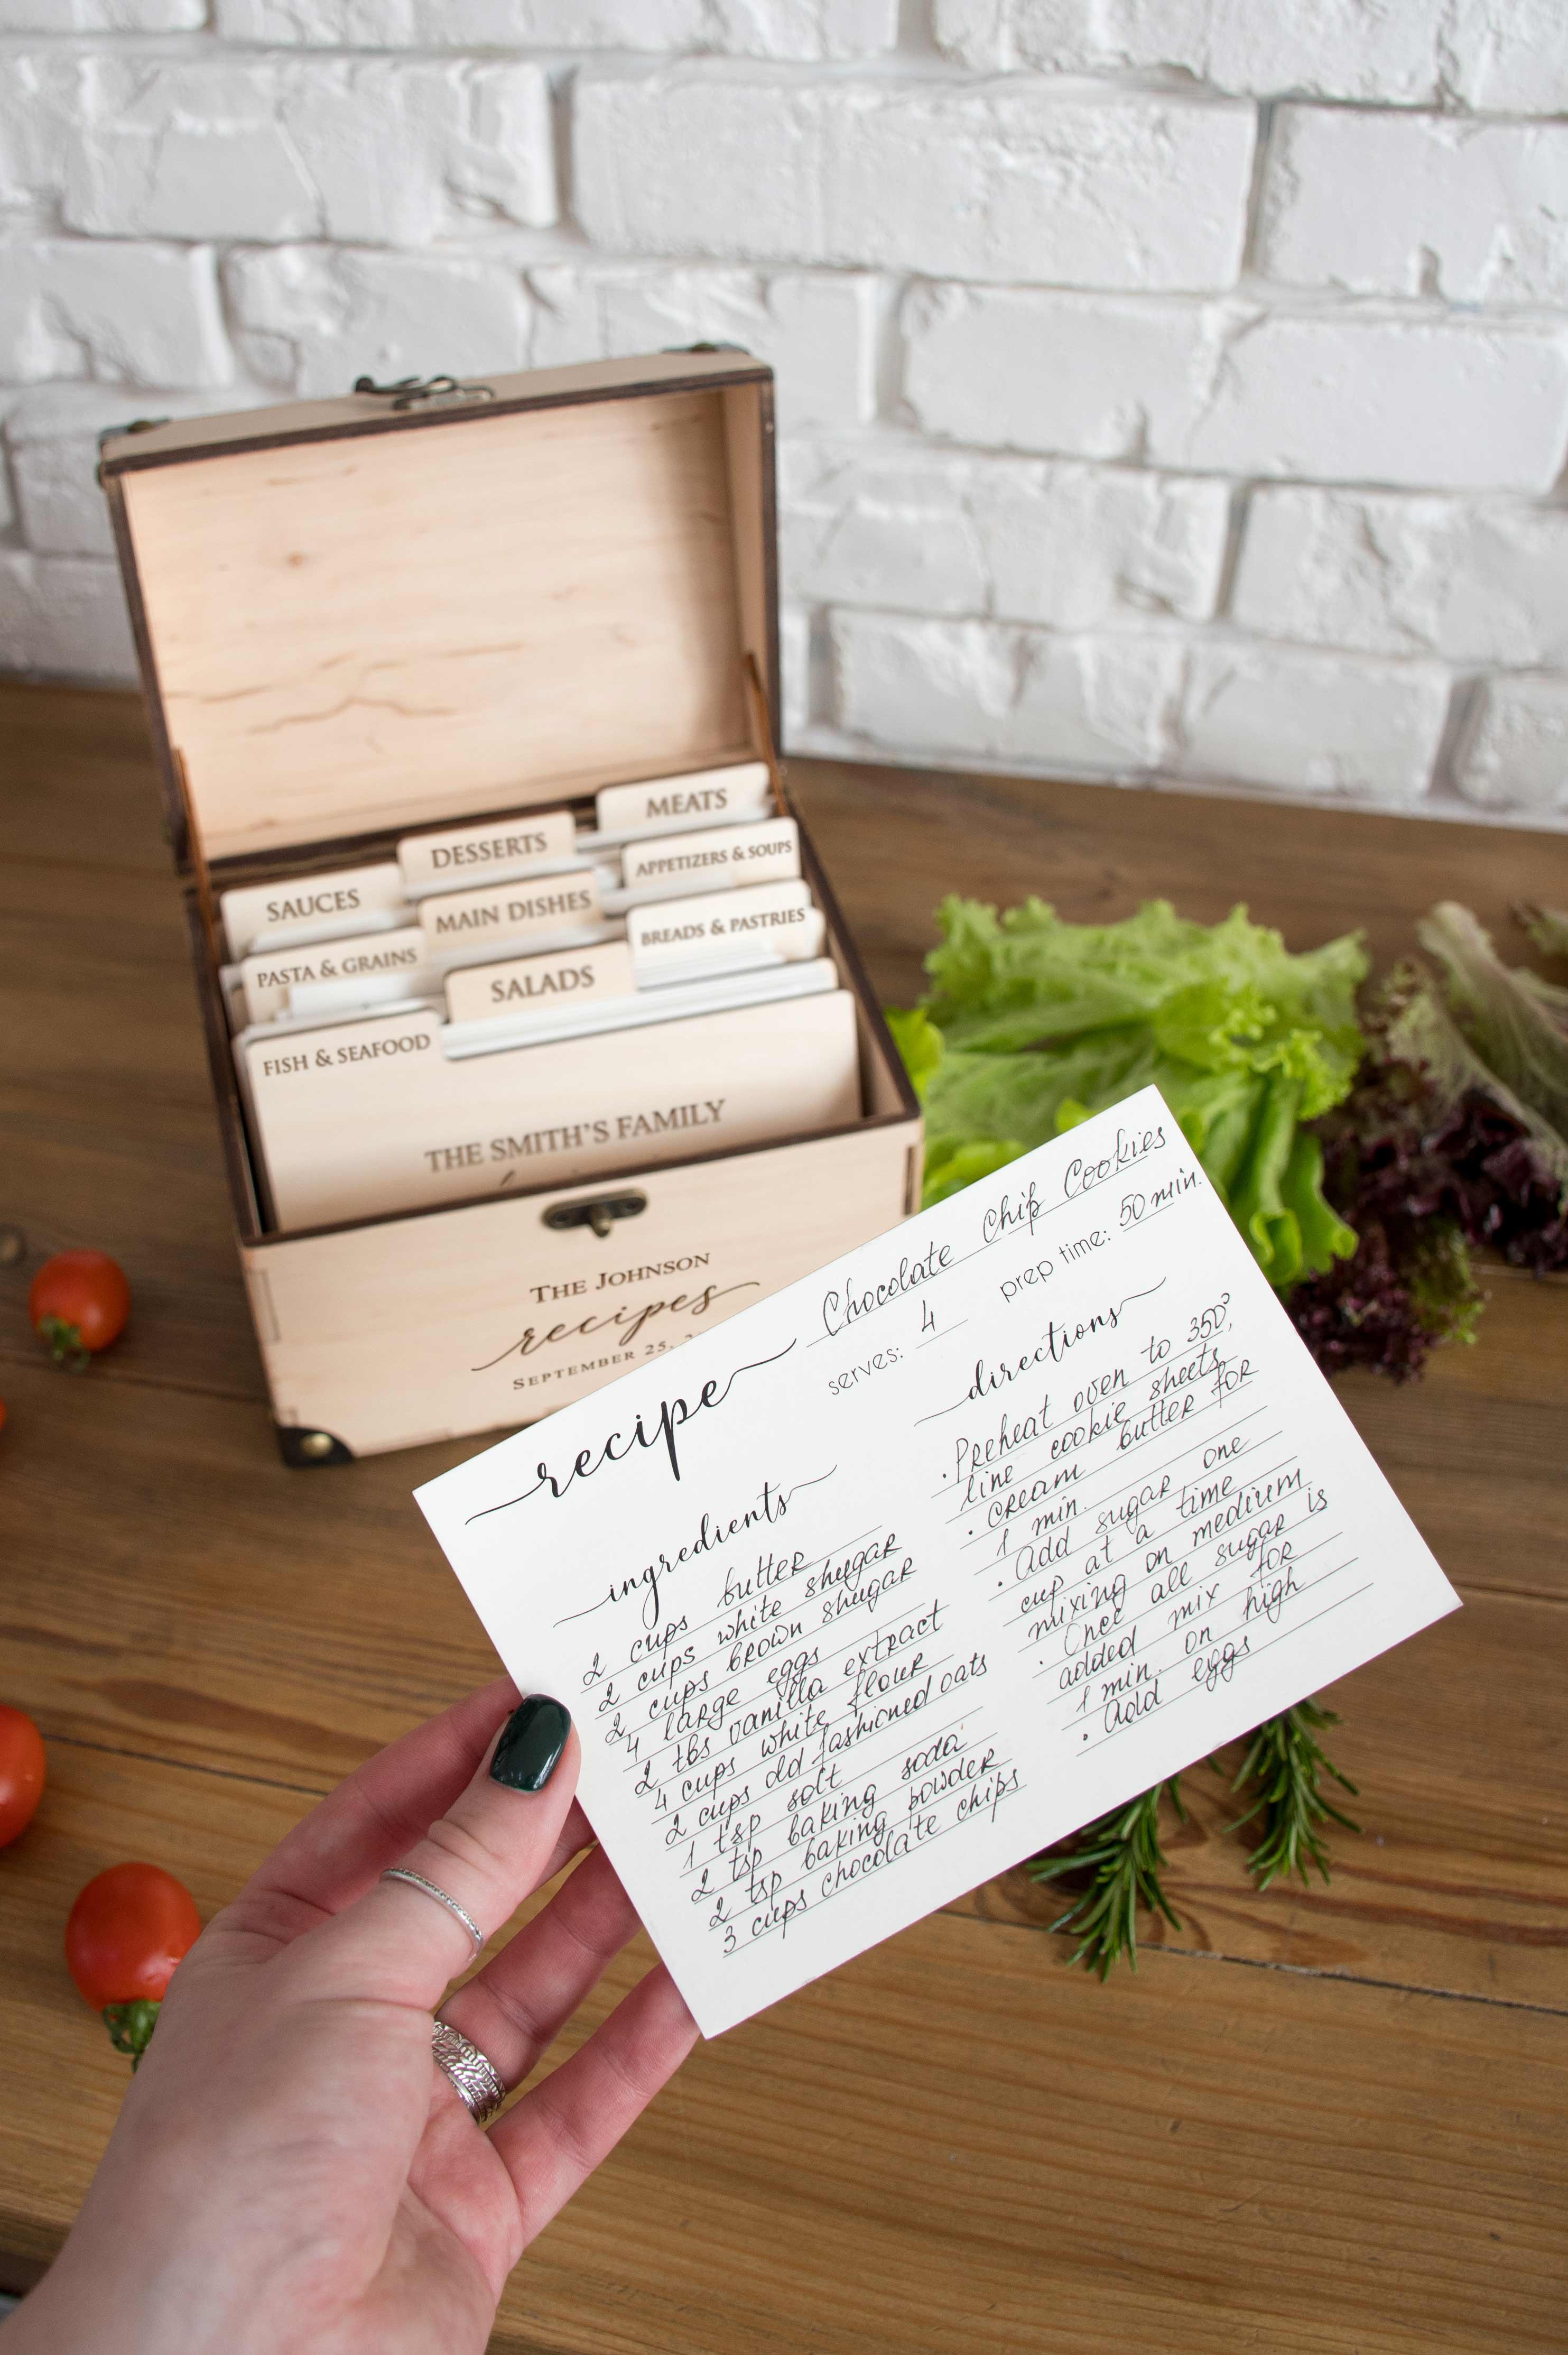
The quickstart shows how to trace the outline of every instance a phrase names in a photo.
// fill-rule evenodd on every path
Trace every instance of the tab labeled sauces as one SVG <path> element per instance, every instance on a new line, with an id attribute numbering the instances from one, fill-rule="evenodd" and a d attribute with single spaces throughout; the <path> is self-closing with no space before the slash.
<path id="1" fill-rule="evenodd" d="M 220 911 L 231 957 L 238 961 L 254 949 L 323 940 L 389 925 L 393 916 L 405 909 L 403 876 L 397 863 L 385 863 L 226 890 L 220 896 Z"/>

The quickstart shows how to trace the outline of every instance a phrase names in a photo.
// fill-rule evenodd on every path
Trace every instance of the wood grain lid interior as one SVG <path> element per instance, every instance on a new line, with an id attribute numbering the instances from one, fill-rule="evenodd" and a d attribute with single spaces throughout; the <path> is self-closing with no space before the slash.
<path id="1" fill-rule="evenodd" d="M 756 381 L 469 416 L 429 431 L 389 432 L 190 457 L 121 475 L 157 694 L 210 860 L 226 859 L 564 797 L 604 783 L 744 756 L 751 742 L 741 680 L 748 648 L 769 675 L 759 389 Z"/>

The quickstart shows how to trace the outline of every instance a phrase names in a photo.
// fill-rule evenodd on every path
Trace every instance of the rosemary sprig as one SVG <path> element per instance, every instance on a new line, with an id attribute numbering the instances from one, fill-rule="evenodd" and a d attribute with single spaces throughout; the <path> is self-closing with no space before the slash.
<path id="1" fill-rule="evenodd" d="M 1086 1870 L 1091 1873 L 1089 1884 L 1050 1926 L 1053 1931 L 1071 1928 L 1083 1934 L 1072 1958 L 1106 1978 L 1113 1963 L 1123 1956 L 1136 1971 L 1138 1907 L 1141 1904 L 1162 1914 L 1174 1928 L 1181 1925 L 1168 1901 L 1160 1876 L 1166 1860 L 1159 1841 L 1158 1813 L 1161 1797 L 1168 1793 L 1178 1816 L 1185 1821 L 1177 1776 L 1173 1776 L 1080 1829 L 1068 1851 L 1033 1858 L 1025 1869 L 1036 1881 L 1048 1881 Z"/>
<path id="2" fill-rule="evenodd" d="M 1186 1820 L 1177 1775 L 1084 1827 L 1064 1850 L 1031 1859 L 1025 1869 L 1039 1882 L 1087 1871 L 1088 1884 L 1049 1928 L 1080 1933 L 1073 1958 L 1105 1979 L 1115 1961 L 1125 1958 L 1136 1971 L 1138 1910 L 1141 1905 L 1181 1928 L 1160 1878 L 1166 1860 L 1159 1839 L 1159 1807 L 1168 1795 L 1179 1818 Z M 1340 1721 L 1337 1715 L 1309 1699 L 1255 1727 L 1231 1789 L 1255 1782 L 1260 1792 L 1253 1806 L 1229 1828 L 1237 1831 L 1262 1814 L 1265 1832 L 1248 1859 L 1260 1891 L 1294 1871 L 1306 1882 L 1313 1866 L 1326 1883 L 1330 1877 L 1322 1828 L 1329 1820 L 1359 1833 L 1361 1827 L 1326 1796 L 1320 1785 L 1325 1774 L 1354 1796 L 1358 1788 L 1328 1757 L 1315 1734 Z"/>
<path id="3" fill-rule="evenodd" d="M 1353 1796 L 1358 1787 L 1333 1764 L 1315 1737 L 1316 1731 L 1340 1722 L 1338 1716 L 1308 1699 L 1256 1727 L 1231 1789 L 1256 1782 L 1260 1793 L 1253 1806 L 1231 1827 L 1237 1831 L 1262 1814 L 1265 1829 L 1248 1861 L 1261 1891 L 1277 1878 L 1296 1873 L 1309 1884 L 1309 1867 L 1315 1867 L 1326 1884 L 1330 1876 L 1322 1829 L 1328 1818 L 1356 1833 L 1361 1828 L 1324 1796 L 1320 1779 L 1326 1774 Z"/>

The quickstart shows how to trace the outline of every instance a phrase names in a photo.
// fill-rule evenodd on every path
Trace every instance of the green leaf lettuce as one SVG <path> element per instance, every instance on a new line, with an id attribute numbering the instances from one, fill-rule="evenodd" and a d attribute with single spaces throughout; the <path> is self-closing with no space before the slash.
<path id="1" fill-rule="evenodd" d="M 1125 922 L 1101 926 L 1069 925 L 1036 899 L 999 917 L 994 908 L 950 897 L 938 912 L 941 941 L 926 962 L 932 986 L 916 1010 L 895 1018 L 895 1037 L 927 1112 L 926 1201 L 928 1205 L 1148 1085 L 1157 1086 L 1270 1280 L 1281 1288 L 1354 1251 L 1355 1237 L 1323 1199 L 1320 1148 L 1300 1126 L 1345 1097 L 1364 1049 L 1353 999 L 1368 966 L 1358 937 L 1349 935 L 1308 954 L 1290 954 L 1277 932 L 1252 924 L 1242 907 L 1213 928 L 1180 919 L 1167 901 L 1150 901 Z"/>

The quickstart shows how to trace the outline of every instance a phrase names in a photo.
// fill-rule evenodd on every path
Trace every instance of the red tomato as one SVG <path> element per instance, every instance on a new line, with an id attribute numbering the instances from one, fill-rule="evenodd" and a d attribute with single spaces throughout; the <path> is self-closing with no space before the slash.
<path id="1" fill-rule="evenodd" d="M 42 1739 L 34 1721 L 20 1710 L 0 1704 L 0 1849 L 9 1845 L 27 1828 L 36 1812 L 46 1784 L 46 1755 Z"/>
<path id="2" fill-rule="evenodd" d="M 132 1294 L 121 1265 L 101 1251 L 69 1250 L 51 1258 L 34 1277 L 29 1293 L 29 1316 L 34 1327 L 58 1362 L 79 1366 L 117 1339 L 128 1318 Z"/>
<path id="3" fill-rule="evenodd" d="M 196 1941 L 201 1926 L 195 1902 L 184 1885 L 162 1868 L 144 1862 L 123 1862 L 99 1874 L 78 1894 L 64 1934 L 66 1960 L 78 1989 L 94 2009 L 138 2000 L 161 2000 L 178 1963 Z"/>

